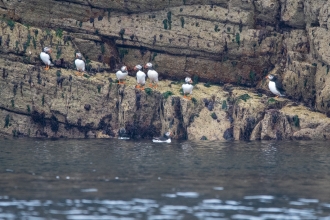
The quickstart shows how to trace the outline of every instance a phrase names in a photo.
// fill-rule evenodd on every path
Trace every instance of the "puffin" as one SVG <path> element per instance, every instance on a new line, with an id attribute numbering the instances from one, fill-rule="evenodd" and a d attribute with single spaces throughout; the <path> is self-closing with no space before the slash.
<path id="1" fill-rule="evenodd" d="M 116 72 L 116 76 L 118 80 L 118 84 L 124 84 L 126 83 L 122 80 L 125 80 L 128 74 L 127 69 L 127 67 L 126 66 L 122 66 L 121 68 L 122 69 Z"/>
<path id="2" fill-rule="evenodd" d="M 40 52 L 40 57 L 41 59 L 44 63 L 46 65 L 45 70 L 49 70 L 50 66 L 54 66 L 55 65 L 51 63 L 51 59 L 50 54 L 52 51 L 52 49 L 48 47 L 45 47 L 41 53 Z"/>
<path id="3" fill-rule="evenodd" d="M 182 85 L 182 90 L 183 88 L 184 97 L 182 98 L 189 99 L 190 101 L 191 97 L 189 96 L 186 95 L 191 95 L 192 93 L 193 87 L 195 86 L 191 85 L 192 81 L 190 77 L 186 77 L 185 80 L 185 84 Z"/>
<path id="4" fill-rule="evenodd" d="M 76 53 L 75 65 L 76 65 L 77 70 L 76 74 L 77 76 L 81 76 L 84 74 L 80 73 L 85 71 L 85 63 L 82 59 L 82 54 L 80 53 Z"/>
<path id="5" fill-rule="evenodd" d="M 137 81 L 137 85 L 136 87 L 137 89 L 144 90 L 144 86 L 146 81 L 145 78 L 146 78 L 146 74 L 142 71 L 142 66 L 140 65 L 136 65 L 134 68 L 135 71 L 137 71 L 136 76 Z"/>
<path id="6" fill-rule="evenodd" d="M 124 139 L 125 140 L 130 139 L 129 135 L 126 133 L 126 129 L 124 128 L 120 128 L 118 132 L 118 139 Z"/>
<path id="7" fill-rule="evenodd" d="M 171 132 L 167 131 L 169 132 L 167 132 L 161 137 L 154 137 L 152 141 L 155 143 L 171 143 L 171 139 L 170 136 L 171 136 Z"/>
<path id="8" fill-rule="evenodd" d="M 280 96 L 285 96 L 285 90 L 283 88 L 281 81 L 278 80 L 277 77 L 271 74 L 269 74 L 269 75 L 265 77 L 268 78 L 270 80 L 268 85 L 271 92 L 276 95 L 276 99 L 277 98 Z"/>
<path id="9" fill-rule="evenodd" d="M 150 80 L 149 88 L 150 87 L 152 87 L 157 88 L 158 78 L 158 74 L 153 68 L 153 67 L 152 63 L 147 63 L 145 66 L 146 69 L 148 69 L 147 75 Z"/>

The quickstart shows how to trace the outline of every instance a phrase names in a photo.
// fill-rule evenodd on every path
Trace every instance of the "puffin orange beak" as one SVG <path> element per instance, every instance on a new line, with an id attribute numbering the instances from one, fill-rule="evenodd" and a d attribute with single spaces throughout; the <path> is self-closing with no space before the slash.
<path id="1" fill-rule="evenodd" d="M 268 74 L 265 78 L 267 79 L 268 78 Z"/>
<path id="2" fill-rule="evenodd" d="M 192 79 L 191 81 L 190 79 L 190 83 L 193 83 Z"/>

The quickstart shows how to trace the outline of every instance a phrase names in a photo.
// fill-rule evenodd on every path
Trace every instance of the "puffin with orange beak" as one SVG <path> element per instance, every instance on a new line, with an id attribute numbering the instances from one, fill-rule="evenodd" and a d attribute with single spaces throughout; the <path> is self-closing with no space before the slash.
<path id="1" fill-rule="evenodd" d="M 46 65 L 45 70 L 49 70 L 50 66 L 54 66 L 53 65 L 51 62 L 50 54 L 52 51 L 52 49 L 47 47 L 46 46 L 40 54 L 40 57 L 41 59 L 44 63 Z"/>
<path id="2" fill-rule="evenodd" d="M 277 98 L 280 96 L 285 96 L 285 90 L 283 88 L 281 81 L 275 76 L 271 74 L 270 74 L 265 78 L 269 79 L 269 83 L 268 86 L 271 92 L 276 95 L 276 99 Z"/>
<path id="3" fill-rule="evenodd" d="M 184 97 L 182 98 L 189 99 L 190 101 L 192 92 L 194 86 L 190 83 L 192 83 L 192 81 L 190 77 L 186 77 L 185 80 L 185 84 L 182 85 L 182 90 L 183 88 Z"/>
<path id="4" fill-rule="evenodd" d="M 85 71 L 85 63 L 82 59 L 82 54 L 80 53 L 76 53 L 75 65 L 76 65 L 77 70 L 76 75 L 78 76 L 82 76 L 83 74 L 81 73 Z"/>
<path id="5" fill-rule="evenodd" d="M 152 63 L 147 63 L 145 66 L 146 69 L 148 69 L 147 75 L 150 81 L 150 82 L 149 86 L 152 87 L 157 88 L 158 78 L 158 74 L 153 68 L 153 67 Z"/>
<path id="6" fill-rule="evenodd" d="M 118 84 L 125 84 L 124 80 L 125 80 L 128 74 L 127 68 L 126 66 L 122 66 L 121 68 L 122 69 L 116 72 L 116 76 L 118 80 Z"/>
<path id="7" fill-rule="evenodd" d="M 140 65 L 136 65 L 134 68 L 135 71 L 137 71 L 136 76 L 137 81 L 137 85 L 136 88 L 142 90 L 144 90 L 144 86 L 146 82 L 145 77 L 146 79 L 146 75 L 142 70 L 142 66 Z"/>

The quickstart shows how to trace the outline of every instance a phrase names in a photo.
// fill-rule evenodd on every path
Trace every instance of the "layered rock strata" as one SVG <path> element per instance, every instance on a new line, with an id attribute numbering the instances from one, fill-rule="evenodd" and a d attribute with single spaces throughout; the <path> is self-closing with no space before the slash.
<path id="1" fill-rule="evenodd" d="M 132 137 L 148 138 L 170 129 L 174 130 L 175 138 L 199 139 L 204 136 L 211 140 L 220 139 L 250 140 L 259 139 L 328 139 L 327 118 L 330 114 L 329 77 L 329 42 L 328 38 L 329 0 L 290 1 L 280 0 L 214 0 L 210 1 L 190 0 L 153 1 L 149 0 L 134 1 L 82 0 L 58 1 L 52 0 L 4 1 L 0 3 L 1 26 L 0 31 L 1 114 L 3 119 L 0 125 L 2 134 L 18 136 L 79 137 L 114 137 L 120 127 L 126 127 Z M 159 90 L 148 93 L 135 91 L 132 77 L 129 86 L 122 87 L 115 85 L 113 72 L 123 64 L 128 65 L 130 75 L 134 75 L 133 66 L 152 61 L 162 80 Z M 272 72 L 282 78 L 288 99 L 273 100 L 265 96 L 268 91 L 265 76 Z M 180 81 L 188 75 L 201 81 L 194 90 L 194 102 L 183 100 L 179 93 Z M 44 46 L 50 46 L 54 49 L 53 58 L 56 67 L 48 72 L 44 72 L 38 55 Z M 82 52 L 87 64 L 86 77 L 79 78 L 74 76 L 74 55 L 77 51 Z M 224 86 L 203 87 L 206 82 Z M 166 98 L 162 95 L 169 91 L 175 95 Z"/>

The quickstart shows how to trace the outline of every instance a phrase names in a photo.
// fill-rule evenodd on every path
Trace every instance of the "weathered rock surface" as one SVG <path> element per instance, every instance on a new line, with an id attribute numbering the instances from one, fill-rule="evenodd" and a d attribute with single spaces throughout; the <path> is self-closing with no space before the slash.
<path id="1" fill-rule="evenodd" d="M 214 0 L 210 1 L 190 0 L 153 1 L 149 0 L 132 1 L 88 0 L 50 0 L 0 1 L 0 73 L 2 77 L 0 81 L 0 131 L 2 135 L 49 137 L 116 137 L 119 127 L 125 127 L 132 137 L 148 138 L 171 129 L 175 138 L 200 139 L 223 140 L 288 139 L 328 139 L 328 129 L 330 110 L 330 80 L 329 73 L 330 58 L 329 30 L 329 0 Z M 134 90 L 134 79 L 130 78 L 127 86 L 117 86 L 113 72 L 122 64 L 128 65 L 130 75 L 134 77 L 133 66 L 152 61 L 162 80 L 159 89 L 149 93 Z M 270 100 L 265 94 L 269 95 L 265 77 L 270 72 L 282 77 L 288 99 Z M 194 91 L 194 102 L 182 98 L 179 92 L 181 83 L 176 82 L 188 75 L 198 77 L 200 81 Z M 38 55 L 44 46 L 52 46 L 55 67 L 46 73 L 43 69 Z M 74 54 L 78 51 L 82 53 L 87 64 L 86 77 L 76 77 L 73 73 Z M 204 87 L 203 82 L 210 82 L 226 86 Z M 174 94 L 166 98 L 163 94 L 169 90 Z"/>

